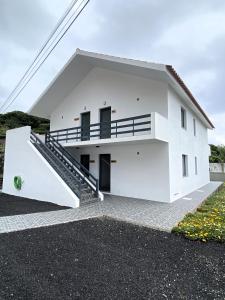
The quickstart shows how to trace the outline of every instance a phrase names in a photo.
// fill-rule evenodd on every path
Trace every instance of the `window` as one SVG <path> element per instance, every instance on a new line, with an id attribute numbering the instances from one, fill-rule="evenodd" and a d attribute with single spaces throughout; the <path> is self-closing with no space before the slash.
<path id="1" fill-rule="evenodd" d="M 187 125 L 186 115 L 186 111 L 182 106 L 181 108 L 181 127 L 185 129 L 186 129 Z"/>
<path id="2" fill-rule="evenodd" d="M 186 155 L 182 155 L 182 167 L 183 177 L 187 177 L 188 175 L 188 156 Z"/>
<path id="3" fill-rule="evenodd" d="M 197 120 L 193 119 L 193 128 L 194 136 L 196 136 L 196 121 Z"/>
<path id="4" fill-rule="evenodd" d="M 199 174 L 198 173 L 198 164 L 197 157 L 195 157 L 195 175 Z"/>

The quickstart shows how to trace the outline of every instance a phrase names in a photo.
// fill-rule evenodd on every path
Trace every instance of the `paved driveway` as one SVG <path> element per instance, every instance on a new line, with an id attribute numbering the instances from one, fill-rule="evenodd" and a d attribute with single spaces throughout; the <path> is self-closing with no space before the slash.
<path id="1" fill-rule="evenodd" d="M 84 207 L 73 209 L 62 210 L 56 211 L 4 217 L 0 218 L 0 233 L 39 227 L 53 225 L 75 221 L 96 217 L 108 216 L 117 219 L 152 228 L 170 232 L 173 227 L 189 212 L 194 210 L 211 194 L 223 183 L 220 182 L 212 182 L 207 185 L 183 198 L 176 201 L 170 204 L 122 197 L 106 195 L 104 201 Z"/>
<path id="2" fill-rule="evenodd" d="M 172 203 L 163 203 L 151 201 L 147 201 L 138 199 L 134 199 L 123 197 L 114 196 L 106 195 L 103 207 L 103 213 L 104 215 L 119 219 L 133 223 L 165 231 L 171 231 L 174 226 L 189 212 L 194 211 L 201 203 L 221 186 L 222 182 L 210 182 L 210 183 L 188 195 L 175 201 Z"/>

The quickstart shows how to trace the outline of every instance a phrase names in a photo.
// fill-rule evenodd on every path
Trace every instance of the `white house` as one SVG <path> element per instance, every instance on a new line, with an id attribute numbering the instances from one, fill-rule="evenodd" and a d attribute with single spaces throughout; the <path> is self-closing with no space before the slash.
<path id="1" fill-rule="evenodd" d="M 4 192 L 75 207 L 87 202 L 103 199 L 103 193 L 163 202 L 171 202 L 209 183 L 209 151 L 207 129 L 212 129 L 213 125 L 184 83 L 175 71 L 172 66 L 152 63 L 87 52 L 77 49 L 74 55 L 31 108 L 30 114 L 50 119 L 50 132 L 42 142 L 27 127 L 8 131 L 7 137 L 3 189 Z M 23 181 L 22 188 L 18 191 L 13 184 L 13 176 L 21 176 Z"/>

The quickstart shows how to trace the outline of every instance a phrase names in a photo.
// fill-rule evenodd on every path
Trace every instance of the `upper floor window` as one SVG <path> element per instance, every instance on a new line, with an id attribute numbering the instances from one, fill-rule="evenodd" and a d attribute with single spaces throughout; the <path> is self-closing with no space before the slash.
<path id="1" fill-rule="evenodd" d="M 187 122 L 186 111 L 182 106 L 181 109 L 181 127 L 185 129 L 187 128 Z"/>
<path id="2" fill-rule="evenodd" d="M 183 154 L 182 157 L 182 169 L 183 177 L 187 177 L 188 175 L 188 156 Z"/>
<path id="3" fill-rule="evenodd" d="M 198 173 L 198 164 L 197 157 L 195 157 L 195 175 L 199 174 Z"/>
<path id="4" fill-rule="evenodd" d="M 194 136 L 196 136 L 196 121 L 194 117 L 193 119 L 193 128 Z"/>

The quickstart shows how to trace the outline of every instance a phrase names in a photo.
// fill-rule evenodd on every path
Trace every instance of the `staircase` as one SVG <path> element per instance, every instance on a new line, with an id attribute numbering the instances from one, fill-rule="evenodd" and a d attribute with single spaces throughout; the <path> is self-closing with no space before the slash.
<path id="1" fill-rule="evenodd" d="M 49 134 L 46 135 L 45 144 L 31 131 L 31 137 L 30 139 L 32 143 L 41 154 L 57 173 L 70 188 L 74 193 L 80 200 L 80 206 L 86 205 L 92 203 L 99 202 L 98 191 L 98 180 L 83 166 L 73 157 L 68 153 L 64 147 L 63 147 Z"/>

